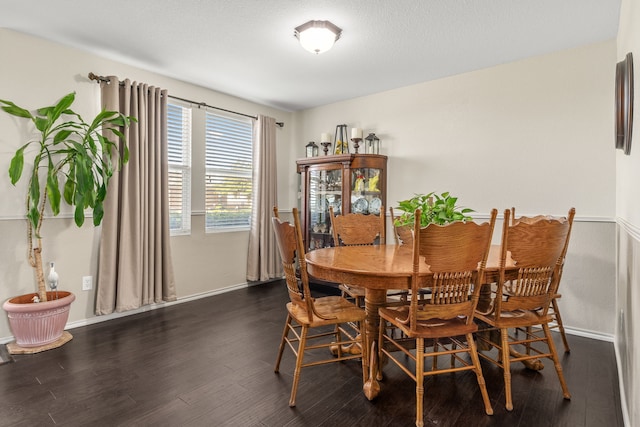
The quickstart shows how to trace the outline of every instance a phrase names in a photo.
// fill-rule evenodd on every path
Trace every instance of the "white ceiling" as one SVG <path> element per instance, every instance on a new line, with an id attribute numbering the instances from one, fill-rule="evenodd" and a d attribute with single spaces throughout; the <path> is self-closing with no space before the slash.
<path id="1" fill-rule="evenodd" d="M 89 0 L 13 0 L 0 3 L 0 26 L 30 34 L 89 51 L 104 57 L 263 104 L 291 111 L 317 106 L 505 63 L 528 57 L 613 39 L 617 33 L 621 0 L 113 0 L 106 1 Z M 292 34 L 296 26 L 313 19 L 330 21 L 343 29 L 343 36 L 330 51 L 316 56 L 302 49 Z M 109 74 L 109 70 L 92 70 L 98 73 Z"/>

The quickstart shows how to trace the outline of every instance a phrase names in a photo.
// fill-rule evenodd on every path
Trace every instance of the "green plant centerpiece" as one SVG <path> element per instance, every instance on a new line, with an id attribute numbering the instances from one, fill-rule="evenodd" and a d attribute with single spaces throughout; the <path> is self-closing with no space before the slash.
<path id="1" fill-rule="evenodd" d="M 59 214 L 62 199 L 74 209 L 74 219 L 77 226 L 81 228 L 85 219 L 85 209 L 92 209 L 93 225 L 100 225 L 104 214 L 103 203 L 106 197 L 109 181 L 115 170 L 128 161 L 128 151 L 125 137 L 121 129 L 128 127 L 133 119 L 118 112 L 103 110 L 88 123 L 79 114 L 70 109 L 75 99 L 75 93 L 69 93 L 53 105 L 40 108 L 32 112 L 6 100 L 0 100 L 1 109 L 11 115 L 30 120 L 33 124 L 36 137 L 18 148 L 10 163 L 9 170 L 10 181 L 14 185 L 25 175 L 28 181 L 25 205 L 26 209 L 29 264 L 35 269 L 39 302 L 48 301 L 42 262 L 41 228 L 43 223 L 45 207 L 49 206 L 54 217 Z M 124 149 L 118 150 L 117 140 L 122 141 Z M 25 171 L 25 163 L 30 170 Z M 108 139 L 105 134 L 115 138 Z"/>
<path id="2" fill-rule="evenodd" d="M 398 202 L 398 207 L 403 213 L 395 219 L 394 227 L 401 227 L 406 226 L 413 227 L 415 214 L 416 209 L 420 208 L 421 212 L 420 224 L 424 227 L 432 223 L 441 225 L 456 221 L 468 221 L 473 219 L 468 214 L 475 211 L 469 208 L 464 208 L 457 206 L 458 198 L 453 196 L 448 192 L 439 194 L 432 192 L 427 194 L 416 194 L 412 198 Z"/>

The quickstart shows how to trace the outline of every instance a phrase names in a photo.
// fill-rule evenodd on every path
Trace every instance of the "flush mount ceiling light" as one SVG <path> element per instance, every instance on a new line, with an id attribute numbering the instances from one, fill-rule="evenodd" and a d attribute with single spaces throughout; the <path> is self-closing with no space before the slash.
<path id="1" fill-rule="evenodd" d="M 322 53 L 330 49 L 336 41 L 340 38 L 342 31 L 339 27 L 328 21 L 322 21 L 312 20 L 301 25 L 295 28 L 294 36 L 298 38 L 302 47 L 310 52 L 318 54 Z"/>

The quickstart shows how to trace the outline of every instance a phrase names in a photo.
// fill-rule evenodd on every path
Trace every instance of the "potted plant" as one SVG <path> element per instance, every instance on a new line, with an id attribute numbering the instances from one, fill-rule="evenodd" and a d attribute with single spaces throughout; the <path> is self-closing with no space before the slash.
<path id="1" fill-rule="evenodd" d="M 41 232 L 46 206 L 50 207 L 51 214 L 55 216 L 59 214 L 62 199 L 74 209 L 74 219 L 78 228 L 84 224 L 85 209 L 92 209 L 94 226 L 100 224 L 104 214 L 103 205 L 106 195 L 109 181 L 115 170 L 128 160 L 128 148 L 119 153 L 117 144 L 102 134 L 111 132 L 116 140 L 126 143 L 122 128 L 129 126 L 132 119 L 117 112 L 103 110 L 89 123 L 70 108 L 75 99 L 75 93 L 70 93 L 53 105 L 37 109 L 33 112 L 18 106 L 10 101 L 0 100 L 0 108 L 8 114 L 32 121 L 37 137 L 18 148 L 10 162 L 9 171 L 10 182 L 14 185 L 26 174 L 28 181 L 25 207 L 27 221 L 28 257 L 29 264 L 34 268 L 37 284 L 37 292 L 11 298 L 4 303 L 3 307 L 8 314 L 10 326 L 19 347 L 31 348 L 45 346 L 58 340 L 62 336 L 68 317 L 69 306 L 75 297 L 72 293 L 63 291 L 47 292 L 42 262 L 42 239 Z M 37 312 L 45 312 L 45 319 L 39 319 Z M 35 324 L 44 320 L 45 325 Z M 24 171 L 26 163 L 28 171 Z"/>
<path id="2" fill-rule="evenodd" d="M 475 211 L 469 208 L 461 208 L 456 205 L 458 198 L 453 196 L 449 192 L 445 192 L 439 195 L 434 192 L 426 194 L 417 194 L 412 198 L 398 202 L 399 204 L 398 209 L 402 211 L 401 215 L 395 219 L 394 226 L 409 226 L 413 227 L 415 210 L 419 208 L 421 211 L 421 226 L 423 227 L 433 223 L 441 225 L 456 221 L 464 221 L 473 220 L 467 214 Z"/>
<path id="3" fill-rule="evenodd" d="M 448 192 L 439 194 L 432 192 L 427 194 L 415 194 L 412 198 L 404 200 L 398 202 L 399 206 L 396 208 L 402 211 L 401 215 L 395 218 L 393 224 L 395 233 L 404 244 L 411 242 L 416 208 L 420 208 L 421 212 L 420 224 L 422 228 L 432 223 L 441 225 L 456 221 L 467 221 L 473 218 L 467 215 L 475 210 L 468 208 L 461 208 L 456 205 L 458 198 L 453 196 Z"/>

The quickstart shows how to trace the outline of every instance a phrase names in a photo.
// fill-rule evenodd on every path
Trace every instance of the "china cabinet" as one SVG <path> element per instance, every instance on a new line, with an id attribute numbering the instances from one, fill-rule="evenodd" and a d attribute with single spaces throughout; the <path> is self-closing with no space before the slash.
<path id="1" fill-rule="evenodd" d="M 334 214 L 353 213 L 379 215 L 382 206 L 386 207 L 386 172 L 387 156 L 371 154 L 343 154 L 297 159 L 297 171 L 301 176 L 301 208 L 300 208 L 304 242 L 308 251 L 334 245 L 328 208 L 333 206 Z"/>

